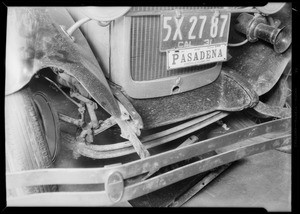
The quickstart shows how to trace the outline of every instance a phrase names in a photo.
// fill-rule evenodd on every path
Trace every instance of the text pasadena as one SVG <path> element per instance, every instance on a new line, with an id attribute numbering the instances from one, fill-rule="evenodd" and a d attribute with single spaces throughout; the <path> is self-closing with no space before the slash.
<path id="1" fill-rule="evenodd" d="M 220 49 L 211 49 L 213 50 L 209 50 L 203 51 L 201 50 L 193 52 L 185 53 L 172 53 L 172 65 L 174 65 L 178 63 L 178 62 L 182 63 L 199 61 L 204 60 L 216 58 L 222 58 L 223 56 L 222 50 Z"/>

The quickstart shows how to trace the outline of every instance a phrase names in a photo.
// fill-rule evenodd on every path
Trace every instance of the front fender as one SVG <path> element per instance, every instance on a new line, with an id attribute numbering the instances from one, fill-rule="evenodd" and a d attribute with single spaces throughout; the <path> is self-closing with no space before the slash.
<path id="1" fill-rule="evenodd" d="M 272 89 L 279 80 L 283 72 L 291 70 L 292 50 L 292 44 L 284 53 L 276 53 L 273 45 L 260 39 L 254 43 L 250 42 L 242 46 L 229 48 L 229 52 L 232 58 L 224 64 L 234 70 L 251 84 L 256 93 L 260 96 L 264 95 Z M 280 8 L 276 13 L 272 13 L 270 16 L 274 20 L 279 20 L 279 28 L 286 27 L 292 29 L 292 7 L 291 3 L 278 3 L 279 7 L 271 4 L 265 8 L 261 8 L 259 9 L 267 13 L 269 11 L 270 13 L 277 8 Z M 241 37 L 239 33 L 232 28 L 231 35 L 232 39 L 243 39 L 244 41 L 245 36 Z M 290 35 L 286 35 L 287 39 Z"/>
<path id="2" fill-rule="evenodd" d="M 103 107 L 106 111 L 117 118 L 121 115 L 120 110 L 115 100 L 104 75 L 98 63 L 82 33 L 78 30 L 74 32 L 75 43 L 61 30 L 60 24 L 69 27 L 75 23 L 65 8 L 36 8 L 8 7 L 7 27 L 6 60 L 6 79 L 5 94 L 8 95 L 18 91 L 28 83 L 36 72 L 43 68 L 50 67 L 55 67 L 63 70 L 76 78 L 91 95 L 99 105 Z"/>

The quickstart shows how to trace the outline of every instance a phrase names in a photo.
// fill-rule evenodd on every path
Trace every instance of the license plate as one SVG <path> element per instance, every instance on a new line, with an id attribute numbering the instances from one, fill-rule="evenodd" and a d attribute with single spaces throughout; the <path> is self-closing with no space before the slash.
<path id="1" fill-rule="evenodd" d="M 167 52 L 167 55 L 170 60 L 174 57 L 174 50 L 179 50 L 180 52 L 195 55 L 196 52 L 199 51 L 199 47 L 203 47 L 203 52 L 210 50 L 209 46 L 213 48 L 216 47 L 223 52 L 225 47 L 227 53 L 227 47 L 230 23 L 230 12 L 218 10 L 199 10 L 197 11 L 182 11 L 178 12 L 174 11 L 167 11 L 162 13 L 161 18 L 160 50 L 162 52 Z M 217 57 L 208 59 L 209 57 L 204 60 L 192 60 L 187 63 L 183 62 L 178 64 L 184 67 L 220 61 L 224 61 L 223 58 L 227 59 L 226 55 L 219 58 Z M 180 68 L 171 64 L 170 65 L 168 59 L 167 70 L 173 67 Z M 188 49 L 185 51 L 181 51 L 181 50 Z M 196 48 L 194 50 L 190 48 Z M 215 46 L 220 45 L 222 46 Z"/>
<path id="2" fill-rule="evenodd" d="M 189 48 L 177 50 L 171 50 L 167 51 L 167 70 L 185 67 L 191 67 L 189 66 L 199 65 L 216 62 L 225 61 L 227 60 L 227 45 L 225 44 L 219 44 L 215 45 L 201 46 L 197 48 Z"/>

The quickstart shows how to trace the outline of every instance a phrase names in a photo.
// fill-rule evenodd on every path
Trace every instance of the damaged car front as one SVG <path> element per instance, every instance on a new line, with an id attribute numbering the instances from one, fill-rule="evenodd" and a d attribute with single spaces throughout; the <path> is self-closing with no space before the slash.
<path id="1" fill-rule="evenodd" d="M 7 191 L 8 205 L 80 205 L 85 204 L 108 205 L 136 198 L 187 178 L 245 157 L 272 149 L 284 148 L 291 143 L 291 3 L 270 3 L 261 7 L 63 7 L 8 7 L 7 20 L 5 115 Z M 62 146 L 71 150 L 75 159 L 82 156 L 99 160 L 115 160 L 133 155 L 134 161 L 120 163 L 120 159 L 114 165 L 85 169 L 71 169 L 55 168 L 55 162 Z M 251 122 L 223 135 L 200 140 L 196 132 L 237 112 L 243 112 Z M 95 184 L 104 183 L 104 190 L 93 192 L 57 192 L 59 184 Z M 221 148 L 267 134 L 271 136 L 253 144 L 221 151 Z M 154 149 L 167 144 L 168 150 L 159 153 Z M 162 167 L 173 166 L 166 173 L 158 173 Z M 194 158 L 210 152 L 215 152 L 207 158 Z M 187 139 L 183 144 L 174 142 L 183 138 Z"/>

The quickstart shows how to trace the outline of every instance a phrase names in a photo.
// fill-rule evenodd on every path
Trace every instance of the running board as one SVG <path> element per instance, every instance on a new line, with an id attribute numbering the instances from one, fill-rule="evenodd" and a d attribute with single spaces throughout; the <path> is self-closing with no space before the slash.
<path id="1" fill-rule="evenodd" d="M 291 144 L 291 118 L 285 118 L 256 125 L 226 134 L 195 143 L 190 145 L 131 162 L 123 165 L 110 166 L 102 168 L 68 168 L 31 170 L 6 174 L 6 184 L 8 189 L 24 186 L 56 184 L 105 184 L 105 190 L 101 191 L 87 192 L 57 192 L 33 194 L 17 197 L 7 198 L 7 206 L 109 206 L 136 198 L 167 186 L 194 175 L 213 169 L 217 167 L 246 157 Z M 213 156 L 193 162 L 170 171 L 130 185 L 126 185 L 125 179 L 132 178 L 148 172 L 154 171 L 165 166 L 185 160 L 227 146 L 231 148 Z"/>

